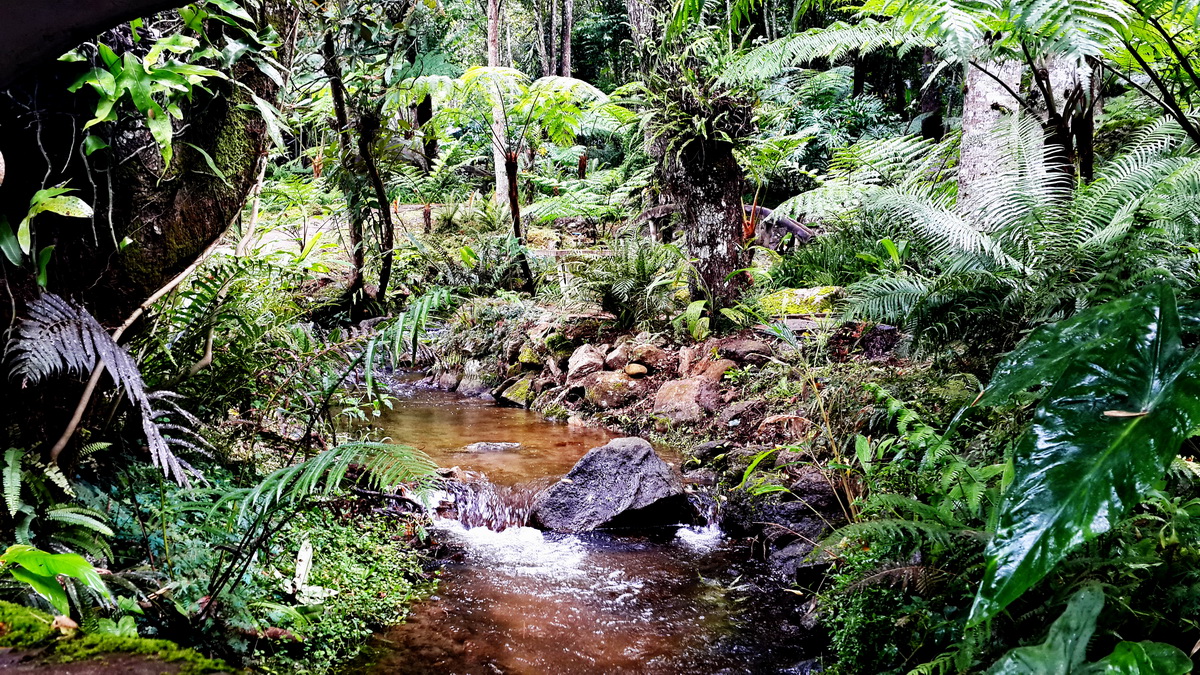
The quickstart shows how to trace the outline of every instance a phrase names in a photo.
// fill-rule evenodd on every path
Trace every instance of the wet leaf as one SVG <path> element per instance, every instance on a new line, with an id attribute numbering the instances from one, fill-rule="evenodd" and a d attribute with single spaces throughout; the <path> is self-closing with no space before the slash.
<path id="1" fill-rule="evenodd" d="M 1107 305 L 1080 313 L 1073 320 L 1038 331 L 1003 361 L 990 388 L 994 399 L 1030 386 L 1049 385 L 1029 429 L 1019 443 L 1013 459 L 1014 477 L 1000 504 L 995 534 L 987 549 L 987 569 L 970 615 L 972 625 L 991 618 L 1048 574 L 1061 559 L 1083 543 L 1106 531 L 1138 504 L 1155 482 L 1161 479 L 1184 439 L 1200 426 L 1200 369 L 1195 351 L 1182 348 L 1181 326 L 1172 289 L 1160 283 Z M 1131 415 L 1106 415 L 1112 411 L 1140 411 Z"/>
<path id="2" fill-rule="evenodd" d="M 1074 675 L 1133 675 L 1153 673 L 1157 675 L 1184 675 L 1191 671 L 1191 661 L 1185 653 L 1171 645 L 1153 642 L 1122 642 L 1106 657 L 1094 663 L 1085 663 L 1088 642 L 1095 631 L 1097 619 L 1104 604 L 1104 595 L 1098 584 L 1092 584 L 1081 589 L 1072 596 L 1064 612 L 1052 625 L 1045 641 L 1040 644 L 1012 649 L 988 670 L 988 675 L 1046 675 L 1051 674 Z"/>
<path id="3" fill-rule="evenodd" d="M 1073 595 L 1062 615 L 1051 625 L 1046 640 L 1040 644 L 1012 649 L 988 670 L 988 675 L 1013 675 L 1037 673 L 1067 673 L 1085 660 L 1088 642 L 1095 630 L 1096 621 L 1104 604 L 1104 594 L 1098 587 L 1093 585 L 1082 589 Z"/>

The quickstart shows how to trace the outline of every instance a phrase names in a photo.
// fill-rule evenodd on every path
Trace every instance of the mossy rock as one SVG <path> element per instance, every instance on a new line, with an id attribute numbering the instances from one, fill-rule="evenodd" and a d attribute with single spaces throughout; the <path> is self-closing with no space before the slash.
<path id="1" fill-rule="evenodd" d="M 58 634 L 51 626 L 54 618 L 45 612 L 0 600 L 0 648 L 32 648 L 48 643 Z"/>
<path id="2" fill-rule="evenodd" d="M 499 397 L 520 406 L 526 406 L 530 403 L 532 392 L 533 376 L 526 376 L 502 391 Z"/>
<path id="3" fill-rule="evenodd" d="M 836 286 L 819 287 L 800 289 L 781 289 L 760 299 L 758 303 L 767 314 L 774 316 L 785 315 L 826 313 L 834 310 L 835 301 L 844 296 L 844 288 Z"/>
<path id="4" fill-rule="evenodd" d="M 535 350 L 527 344 L 521 347 L 517 360 L 520 364 L 527 365 L 532 365 L 541 366 L 541 359 Z"/>
<path id="5" fill-rule="evenodd" d="M 557 352 L 571 349 L 571 341 L 563 333 L 556 331 L 546 336 L 544 343 L 547 349 L 553 352 Z"/>
<path id="6" fill-rule="evenodd" d="M 174 672 L 191 674 L 196 673 L 237 672 L 223 661 L 206 658 L 194 650 L 181 647 L 169 641 L 96 634 L 90 634 L 73 639 L 60 641 L 41 659 L 45 662 L 60 664 L 111 659 L 125 663 L 132 657 L 172 665 Z"/>

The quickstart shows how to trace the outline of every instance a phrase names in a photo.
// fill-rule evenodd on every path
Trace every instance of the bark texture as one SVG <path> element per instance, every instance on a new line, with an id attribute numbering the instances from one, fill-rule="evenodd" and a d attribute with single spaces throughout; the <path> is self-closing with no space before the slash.
<path id="1" fill-rule="evenodd" d="M 563 0 L 563 9 L 561 25 L 560 58 L 558 72 L 562 77 L 571 77 L 572 66 L 571 61 L 572 56 L 571 37 L 574 19 L 574 0 Z"/>
<path id="2" fill-rule="evenodd" d="M 711 311 L 734 305 L 749 281 L 747 275 L 736 271 L 746 267 L 749 259 L 744 246 L 744 221 L 742 199 L 744 175 L 734 155 L 732 145 L 721 140 L 697 141 L 691 143 L 680 157 L 668 159 L 664 171 L 665 183 L 672 202 L 678 206 L 688 254 L 693 260 L 703 289 L 694 283 L 694 297 L 704 297 L 706 290 L 717 304 Z"/>
<path id="3" fill-rule="evenodd" d="M 496 100 L 493 105 L 493 119 L 491 128 L 495 183 L 496 182 L 494 198 L 497 203 L 503 203 L 509 192 L 508 178 L 505 169 L 505 147 L 507 143 L 507 129 L 502 102 Z M 487 45 L 488 67 L 501 67 L 500 54 L 500 0 L 487 0 L 486 10 L 487 20 Z"/>
<path id="4" fill-rule="evenodd" d="M 0 99 L 0 150 L 9 160 L 9 174 L 0 189 L 0 210 L 12 224 L 21 221 L 34 191 L 64 182 L 95 209 L 95 219 L 69 219 L 42 213 L 34 222 L 35 250 L 55 246 L 48 269 L 48 290 L 84 304 L 104 324 L 117 325 L 158 288 L 189 265 L 224 232 L 240 212 L 255 181 L 257 164 L 269 140 L 265 123 L 253 107 L 249 94 L 241 87 L 210 79 L 214 95 L 198 91 L 194 101 L 183 106 L 184 123 L 177 123 L 173 161 L 166 167 L 142 119 L 135 113 L 123 113 L 120 122 L 89 129 L 109 143 L 110 148 L 87 157 L 82 154 L 83 125 L 94 115 L 95 98 L 89 93 L 70 94 L 66 87 L 91 64 L 53 62 L 15 82 Z M 36 293 L 35 269 L 28 265 L 16 269 L 4 262 L 4 282 L 14 301 L 0 304 L 0 318 L 7 327 L 16 304 Z M 277 99 L 278 86 L 248 62 L 237 65 L 231 75 L 268 101 Z M 258 19 L 272 23 L 281 36 L 291 35 L 299 14 L 289 2 L 267 2 Z M 105 33 L 103 40 L 119 51 L 141 48 L 128 39 L 127 27 Z M 205 150 L 229 183 L 212 174 L 202 154 L 191 146 Z M 278 55 L 286 65 L 292 58 L 289 40 Z M 219 40 L 220 27 L 212 29 Z"/>
<path id="5" fill-rule="evenodd" d="M 963 107 L 961 148 L 958 175 L 959 182 L 958 205 L 960 210 L 969 212 L 977 198 L 977 187 L 980 180 L 997 172 L 996 160 L 1002 140 L 993 131 L 1002 114 L 1017 111 L 1022 105 L 1008 90 L 1019 91 L 1023 67 L 1018 61 L 1006 61 L 1001 63 L 981 64 L 988 72 L 974 66 L 968 69 Z"/>

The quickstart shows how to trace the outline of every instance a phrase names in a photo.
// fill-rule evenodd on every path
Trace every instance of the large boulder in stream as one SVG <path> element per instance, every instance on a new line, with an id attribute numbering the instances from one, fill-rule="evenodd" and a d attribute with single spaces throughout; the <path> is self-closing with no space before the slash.
<path id="1" fill-rule="evenodd" d="M 534 526 L 557 532 L 583 532 L 602 527 L 640 529 L 692 521 L 694 516 L 679 476 L 656 453 L 648 442 L 639 438 L 618 438 L 601 447 L 590 450 L 572 469 L 566 477 L 543 493 L 534 504 L 531 521 Z"/>

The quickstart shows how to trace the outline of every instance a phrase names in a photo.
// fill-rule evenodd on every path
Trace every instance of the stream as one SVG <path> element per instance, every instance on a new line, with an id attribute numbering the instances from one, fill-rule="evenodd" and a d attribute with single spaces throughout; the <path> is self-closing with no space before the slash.
<path id="1" fill-rule="evenodd" d="M 644 537 L 617 537 L 598 532 L 576 535 L 545 533 L 529 527 L 508 527 L 499 532 L 483 527 L 467 527 L 450 518 L 434 518 L 435 538 L 463 552 L 445 563 L 436 595 L 416 605 L 408 621 L 375 636 L 369 656 L 348 668 L 355 673 L 534 674 L 601 673 L 809 673 L 814 647 L 804 643 L 796 599 L 766 578 L 745 547 L 726 540 L 716 526 L 672 528 Z M 500 491 L 520 492 L 525 484 L 544 485 L 567 473 L 581 456 L 617 436 L 605 430 L 550 422 L 533 413 L 401 382 L 393 388 L 397 405 L 376 422 L 392 440 L 420 447 L 441 466 L 480 472 Z M 464 446 L 481 441 L 521 443 L 518 449 L 495 452 L 463 452 Z M 677 467 L 679 456 L 659 450 L 664 459 Z"/>

